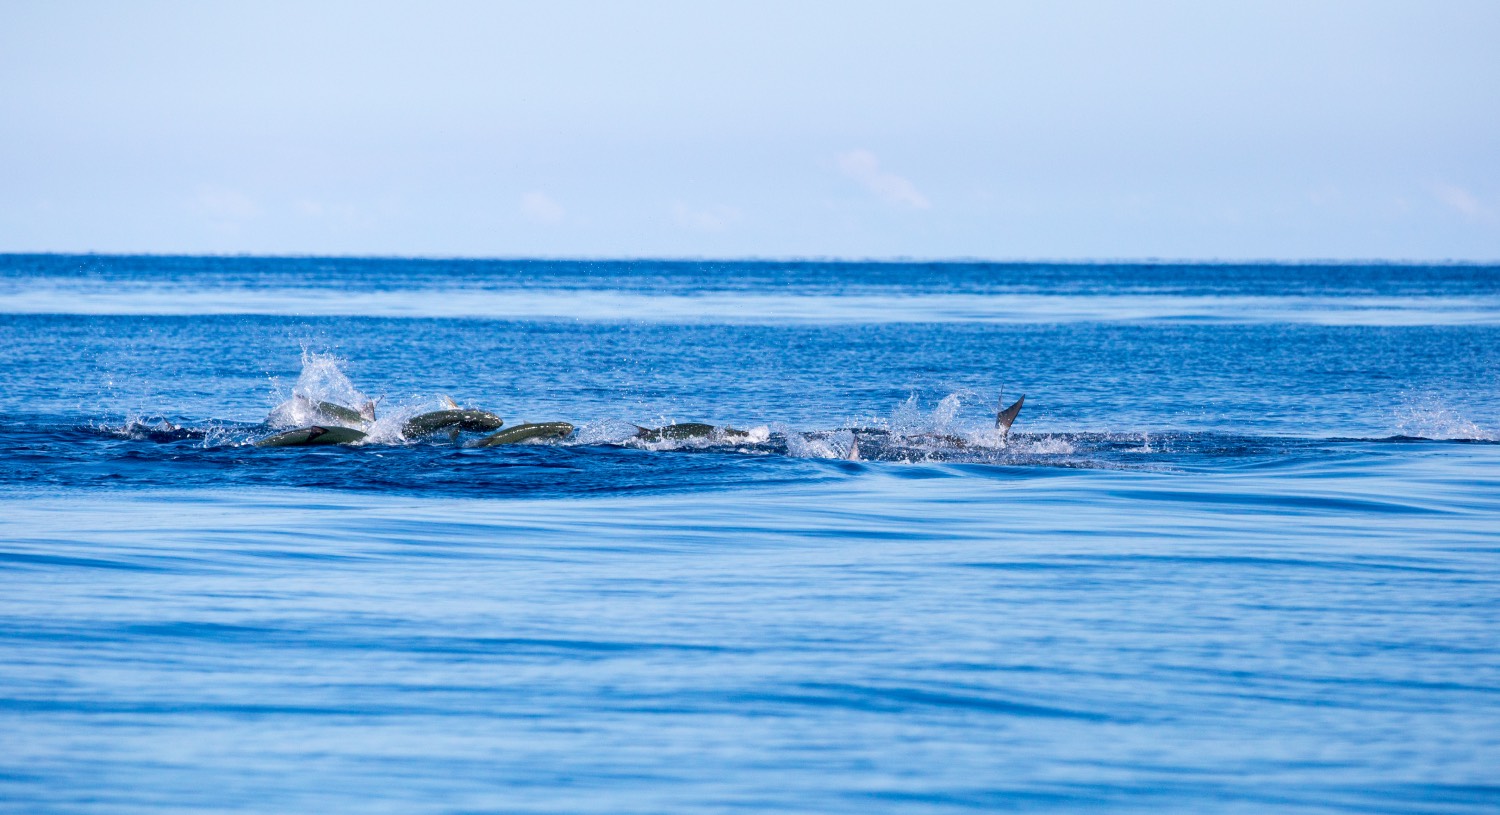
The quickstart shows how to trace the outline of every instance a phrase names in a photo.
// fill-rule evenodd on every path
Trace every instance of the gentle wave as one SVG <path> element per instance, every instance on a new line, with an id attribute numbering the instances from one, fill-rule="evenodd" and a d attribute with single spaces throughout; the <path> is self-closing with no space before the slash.
<path id="1" fill-rule="evenodd" d="M 1500 401 L 1499 278 L 1491 268 L 923 268 L 904 266 L 463 265 L 365 260 L 36 258 L 0 262 L 0 464 L 0 811 L 790 811 L 1108 809 L 1114 811 L 1495 812 L 1500 741 L 1500 559 Z M 570 443 L 468 448 L 474 436 L 388 434 L 445 396 L 519 421 L 563 419 L 579 426 Z M 260 448 L 244 444 L 301 417 L 277 409 L 295 392 L 349 406 L 381 399 L 370 442 L 356 447 Z M 682 420 L 759 430 L 751 439 L 646 441 L 634 427 Z M 1025 392 L 1025 409 L 1003 445 L 993 440 L 996 409 Z"/>
<path id="2" fill-rule="evenodd" d="M 40 280 L 14 288 L 0 297 L 0 313 L 151 316 L 264 315 L 295 316 L 357 316 L 399 318 L 538 319 L 733 324 L 832 323 L 956 323 L 1027 324 L 1102 322 L 1274 323 L 1349 326 L 1500 325 L 1500 296 L 1286 296 L 975 294 L 820 294 L 713 292 L 685 295 L 606 290 L 456 288 L 351 290 L 323 287 L 289 288 L 193 288 L 121 284 L 103 288 Z"/>

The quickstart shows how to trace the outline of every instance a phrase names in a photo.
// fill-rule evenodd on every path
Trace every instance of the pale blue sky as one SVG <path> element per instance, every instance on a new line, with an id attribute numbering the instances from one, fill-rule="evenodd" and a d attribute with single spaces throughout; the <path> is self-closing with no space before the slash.
<path id="1" fill-rule="evenodd" d="M 1310 258 L 1500 259 L 1500 2 L 1460 2 L 636 3 L 79 3 L 8 1 L 0 6 L 0 250 L 596 257 Z"/>

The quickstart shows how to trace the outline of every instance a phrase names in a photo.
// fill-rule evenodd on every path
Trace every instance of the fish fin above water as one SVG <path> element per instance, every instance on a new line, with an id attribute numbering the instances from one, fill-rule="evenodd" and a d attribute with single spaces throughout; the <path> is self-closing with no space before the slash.
<path id="1" fill-rule="evenodd" d="M 1022 408 L 1025 397 L 1024 393 L 1019 399 L 1008 407 L 998 410 L 995 427 L 1002 431 L 1002 438 L 1008 437 L 1009 430 Z M 1003 405 L 1003 391 L 1000 403 Z"/>
<path id="2" fill-rule="evenodd" d="M 854 461 L 860 461 L 861 459 L 858 440 L 858 436 L 851 431 L 851 442 L 849 448 L 844 457 L 845 460 Z"/>
<path id="3" fill-rule="evenodd" d="M 457 402 L 449 396 L 441 393 L 440 398 L 449 410 L 459 410 L 461 409 Z"/>

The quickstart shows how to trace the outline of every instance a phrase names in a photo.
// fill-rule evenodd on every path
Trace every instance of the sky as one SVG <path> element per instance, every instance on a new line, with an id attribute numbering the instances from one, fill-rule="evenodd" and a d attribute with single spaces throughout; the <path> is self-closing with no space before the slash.
<path id="1" fill-rule="evenodd" d="M 1500 260 L 1500 2 L 1259 1 L 1251 2 L 741 2 L 106 3 L 6 1 L 0 5 L 0 251 L 539 257 L 1130 259 L 1275 259 Z"/>

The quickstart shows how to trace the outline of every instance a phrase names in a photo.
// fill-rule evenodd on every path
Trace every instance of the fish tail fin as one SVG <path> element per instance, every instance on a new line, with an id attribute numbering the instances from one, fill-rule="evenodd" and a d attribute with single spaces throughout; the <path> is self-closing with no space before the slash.
<path id="1" fill-rule="evenodd" d="M 1002 438 L 1007 438 L 1011 426 L 1020 412 L 1024 403 L 1025 395 L 1023 394 L 1019 399 L 1008 407 L 1001 409 L 997 408 L 996 428 L 1002 430 Z M 1003 392 L 999 405 L 1004 405 Z"/>

